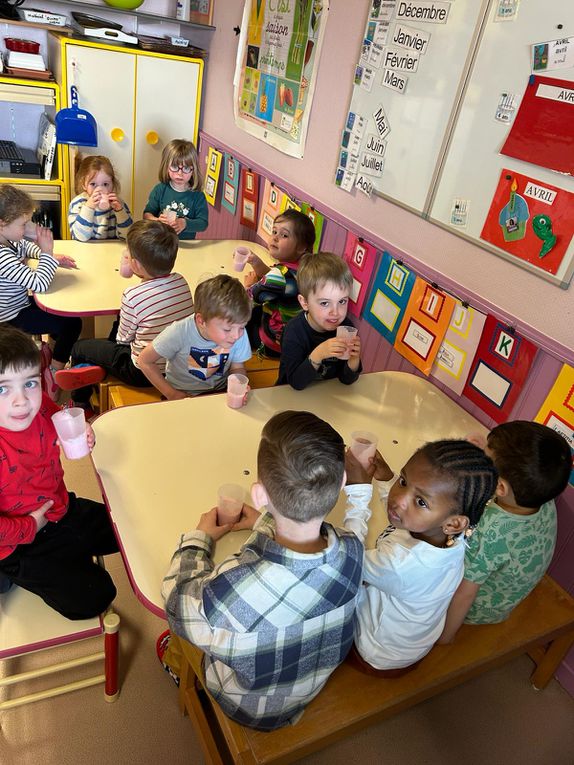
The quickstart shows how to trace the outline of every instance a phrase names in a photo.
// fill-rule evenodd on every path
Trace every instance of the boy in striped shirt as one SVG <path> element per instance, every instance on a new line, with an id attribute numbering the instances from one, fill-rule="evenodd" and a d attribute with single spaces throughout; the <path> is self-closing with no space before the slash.
<path id="1" fill-rule="evenodd" d="M 127 246 L 132 272 L 142 280 L 139 284 L 127 288 L 123 294 L 116 339 L 82 339 L 74 344 L 71 356 L 71 367 L 57 373 L 57 383 L 63 390 L 73 390 L 74 404 L 88 408 L 92 384 L 102 381 L 109 372 L 128 385 L 146 387 L 152 384 L 139 368 L 138 361 L 140 353 L 163 330 L 174 322 L 190 315 L 193 311 L 193 301 L 189 285 L 183 276 L 172 271 L 178 251 L 179 240 L 172 228 L 160 222 L 147 220 L 134 223 L 127 235 Z M 163 373 L 165 366 L 164 360 L 158 360 L 158 366 Z"/>

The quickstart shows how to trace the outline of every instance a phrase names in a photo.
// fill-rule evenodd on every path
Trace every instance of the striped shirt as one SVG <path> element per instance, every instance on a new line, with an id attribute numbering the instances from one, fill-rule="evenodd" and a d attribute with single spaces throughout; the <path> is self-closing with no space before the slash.
<path id="1" fill-rule="evenodd" d="M 239 552 L 215 567 L 211 557 L 213 542 L 209 535 L 197 530 L 183 535 L 162 587 L 170 629 L 205 652 L 204 662 L 205 684 L 225 713 L 239 723 L 262 730 L 271 730 L 296 721 L 306 705 L 318 694 L 335 668 L 343 661 L 352 644 L 356 595 L 361 584 L 363 547 L 354 534 L 324 523 L 321 530 L 328 546 L 318 553 L 301 554 L 276 543 L 274 521 L 268 513 L 258 519 L 251 535 Z"/>
<path id="2" fill-rule="evenodd" d="M 39 293 L 44 292 L 48 289 L 58 266 L 58 262 L 52 255 L 42 252 L 37 245 L 27 240 L 23 239 L 17 242 L 8 242 L 0 245 L 0 322 L 9 321 L 18 315 L 21 310 L 29 305 L 28 290 Z M 36 269 L 30 268 L 25 262 L 27 258 L 38 259 L 39 263 Z"/>
<path id="3" fill-rule="evenodd" d="M 189 286 L 184 277 L 177 273 L 170 274 L 143 281 L 137 285 L 126 289 L 123 294 L 120 315 L 120 320 L 116 340 L 120 344 L 131 344 L 131 359 L 135 366 L 141 351 L 161 332 L 175 321 L 185 318 L 193 313 L 193 301 Z M 157 365 L 161 370 L 165 369 L 165 360 L 160 360 Z"/>
<path id="4" fill-rule="evenodd" d="M 68 214 L 68 223 L 72 239 L 86 242 L 92 239 L 102 240 L 109 239 L 125 238 L 128 229 L 133 223 L 130 211 L 125 202 L 118 200 L 122 202 L 122 210 L 116 211 L 112 209 L 101 211 L 90 207 L 86 204 L 88 197 L 84 194 L 80 194 L 71 201 Z"/>

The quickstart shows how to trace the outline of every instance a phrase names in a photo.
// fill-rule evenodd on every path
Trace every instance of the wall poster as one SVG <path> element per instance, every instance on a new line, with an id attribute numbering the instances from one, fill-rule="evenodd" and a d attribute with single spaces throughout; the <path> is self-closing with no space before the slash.
<path id="1" fill-rule="evenodd" d="M 329 7 L 329 0 L 246 0 L 241 27 L 234 80 L 234 113 L 237 126 L 285 153 L 298 158 L 303 157 L 306 136 L 320 53 Z"/>

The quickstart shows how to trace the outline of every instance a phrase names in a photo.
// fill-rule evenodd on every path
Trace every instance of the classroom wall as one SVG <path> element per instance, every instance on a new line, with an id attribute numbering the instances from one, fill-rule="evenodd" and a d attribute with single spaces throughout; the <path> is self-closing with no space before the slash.
<path id="1" fill-rule="evenodd" d="M 512 322 L 541 348 L 510 419 L 533 419 L 564 361 L 574 364 L 574 287 L 566 292 L 382 199 L 348 195 L 333 184 L 341 128 L 348 108 L 353 71 L 369 0 L 332 0 L 304 159 L 292 159 L 234 127 L 232 91 L 237 45 L 233 27 L 241 23 L 243 0 L 230 0 L 215 3 L 215 31 L 210 47 L 202 121 L 201 157 L 203 162 L 209 145 L 232 151 L 242 162 L 262 171 L 297 198 L 312 202 L 330 219 L 324 230 L 323 248 L 342 254 L 347 229 L 364 236 L 379 249 L 389 248 L 393 254 L 404 254 L 406 262 L 422 275 L 431 278 L 463 297 L 473 297 L 478 308 L 492 312 Z M 559 500 L 559 531 L 557 547 L 550 573 L 574 595 L 574 489 L 569 488 Z M 364 320 L 360 324 L 366 371 L 388 369 L 418 373 Z M 257 239 L 253 231 L 240 225 L 237 219 L 218 207 L 210 210 L 210 226 L 201 238 L 234 238 Z M 574 649 L 561 667 L 557 677 L 574 696 Z M 487 426 L 494 424 L 477 407 L 438 384 L 442 390 Z"/>
<path id="2" fill-rule="evenodd" d="M 210 47 L 202 122 L 203 129 L 239 153 L 252 158 L 273 174 L 305 190 L 311 197 L 335 210 L 364 230 L 423 261 L 438 272 L 464 284 L 469 290 L 499 306 L 501 310 L 546 336 L 550 345 L 572 350 L 574 343 L 574 288 L 563 290 L 460 238 L 381 198 L 368 198 L 358 192 L 350 195 L 336 187 L 333 182 L 337 160 L 340 136 L 350 101 L 352 77 L 360 46 L 369 0 L 331 0 L 304 158 L 300 160 L 288 157 L 237 128 L 233 116 L 232 86 L 238 41 L 232 28 L 241 24 L 244 1 L 226 0 L 215 3 L 214 32 Z"/>

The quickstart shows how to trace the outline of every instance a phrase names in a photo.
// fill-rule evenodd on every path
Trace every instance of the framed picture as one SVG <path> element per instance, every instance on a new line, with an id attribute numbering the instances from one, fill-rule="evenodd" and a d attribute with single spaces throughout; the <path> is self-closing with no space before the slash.
<path id="1" fill-rule="evenodd" d="M 213 9 L 215 0 L 190 0 L 190 16 L 189 21 L 193 23 L 208 25 L 212 25 L 213 13 Z"/>

